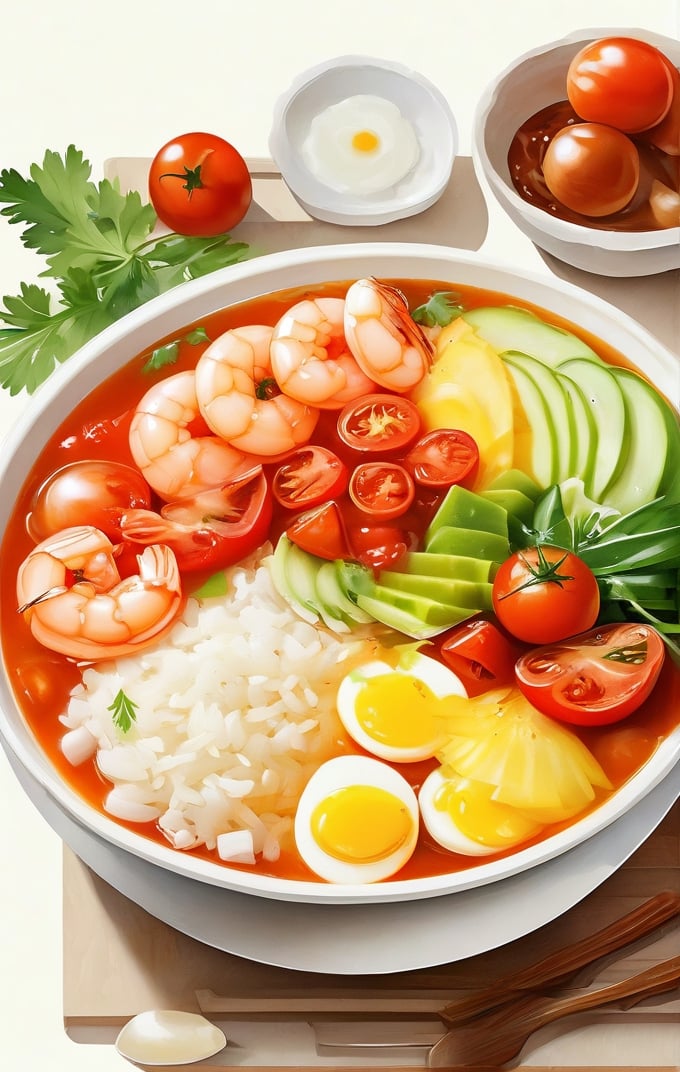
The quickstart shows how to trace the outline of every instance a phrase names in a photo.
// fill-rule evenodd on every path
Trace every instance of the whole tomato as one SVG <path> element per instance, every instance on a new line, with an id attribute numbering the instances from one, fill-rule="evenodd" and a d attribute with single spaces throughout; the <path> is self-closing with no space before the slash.
<path id="1" fill-rule="evenodd" d="M 222 234 L 232 229 L 245 217 L 252 200 L 252 183 L 247 164 L 241 155 L 230 143 L 218 136 L 208 133 L 193 132 L 177 136 L 163 146 L 152 159 L 148 179 L 150 200 L 160 220 L 172 230 L 180 234 L 206 237 Z"/>

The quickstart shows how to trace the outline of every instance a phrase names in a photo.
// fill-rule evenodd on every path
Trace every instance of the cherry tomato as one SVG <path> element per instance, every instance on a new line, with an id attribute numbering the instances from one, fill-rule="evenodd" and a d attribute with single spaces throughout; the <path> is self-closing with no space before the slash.
<path id="1" fill-rule="evenodd" d="M 492 594 L 493 608 L 502 626 L 518 639 L 535 644 L 545 644 L 564 639 L 591 628 L 596 621 L 600 605 L 599 589 L 594 575 L 582 560 L 567 550 L 550 545 L 542 545 L 514 553 L 500 565 L 493 583 Z"/>
<path id="2" fill-rule="evenodd" d="M 246 162 L 232 145 L 217 135 L 196 132 L 179 135 L 164 145 L 153 158 L 149 172 L 149 198 L 160 220 L 173 231 L 182 234 L 200 236 L 212 236 L 225 233 L 234 227 L 244 218 L 252 201 L 252 182 Z"/>
<path id="3" fill-rule="evenodd" d="M 416 441 L 407 454 L 403 463 L 418 484 L 433 487 L 446 487 L 456 484 L 473 485 L 478 470 L 479 462 L 479 451 L 476 441 L 465 431 L 446 428 L 432 430 Z"/>
<path id="4" fill-rule="evenodd" d="M 588 217 L 600 217 L 622 210 L 630 201 L 638 188 L 640 169 L 638 149 L 627 135 L 612 127 L 597 123 L 581 123 L 563 127 L 551 140 L 546 150 L 542 164 L 544 179 L 552 195 L 565 206 Z"/>
<path id="5" fill-rule="evenodd" d="M 223 486 L 163 506 L 160 513 L 148 510 L 131 510 L 123 516 L 121 525 L 123 540 L 144 545 L 159 543 L 168 545 L 175 553 L 180 571 L 220 569 L 237 562 L 255 550 L 266 540 L 272 517 L 272 500 L 263 470 L 258 466 Z"/>
<path id="6" fill-rule="evenodd" d="M 352 553 L 340 510 L 337 503 L 331 500 L 298 516 L 286 530 L 287 537 L 300 548 L 319 557 L 330 560 L 352 558 Z"/>
<path id="7" fill-rule="evenodd" d="M 38 542 L 69 526 L 92 525 L 104 532 L 114 543 L 121 539 L 120 522 L 122 515 L 130 509 L 148 509 L 152 503 L 150 489 L 139 472 L 130 466 L 113 461 L 91 459 L 73 462 L 61 467 L 45 480 L 36 493 L 27 520 L 29 534 Z"/>
<path id="8" fill-rule="evenodd" d="M 272 490 L 275 497 L 282 506 L 289 509 L 304 509 L 338 497 L 344 493 L 348 482 L 348 471 L 346 466 L 334 452 L 321 446 L 310 444 L 296 450 L 288 456 L 275 472 L 272 482 Z"/>
<path id="9" fill-rule="evenodd" d="M 413 502 L 415 495 L 415 486 L 412 478 L 406 469 L 399 464 L 387 462 L 366 462 L 358 465 L 351 474 L 348 488 L 350 497 L 358 508 L 372 517 L 381 520 L 388 520 L 399 517 L 407 511 Z"/>
<path id="10" fill-rule="evenodd" d="M 585 120 L 609 125 L 627 133 L 637 133 L 651 128 L 664 118 L 671 105 L 673 84 L 666 57 L 655 47 L 637 39 L 624 37 L 610 37 L 592 42 L 581 49 L 570 63 L 567 74 L 567 95 L 572 106 L 579 116 Z"/>
<path id="11" fill-rule="evenodd" d="M 383 454 L 406 450 L 416 439 L 421 430 L 421 418 L 417 406 L 409 400 L 398 395 L 375 393 L 349 403 L 339 413 L 337 427 L 339 436 L 346 445 L 357 451 Z"/>
<path id="12" fill-rule="evenodd" d="M 469 695 L 476 695 L 496 686 L 514 682 L 514 664 L 526 648 L 495 622 L 487 618 L 478 617 L 468 619 L 448 632 L 440 643 L 440 657 L 461 680 Z"/>
<path id="13" fill-rule="evenodd" d="M 372 569 L 377 573 L 382 569 L 396 564 L 411 547 L 412 543 L 408 533 L 397 526 L 368 524 L 350 526 L 349 535 L 352 552 L 352 557 L 365 566 Z"/>
<path id="14" fill-rule="evenodd" d="M 518 685 L 532 704 L 544 713 L 563 722 L 587 726 L 604 725 L 619 721 L 632 713 L 648 698 L 658 678 L 665 656 L 664 643 L 657 631 L 647 625 L 635 623 L 616 623 L 596 628 L 562 643 L 545 646 L 528 652 L 517 661 L 515 673 Z"/>
<path id="15" fill-rule="evenodd" d="M 644 136 L 645 140 L 669 155 L 680 156 L 680 71 L 668 61 L 668 65 L 673 85 L 673 93 L 671 105 L 668 112 L 662 121 L 647 131 Z"/>

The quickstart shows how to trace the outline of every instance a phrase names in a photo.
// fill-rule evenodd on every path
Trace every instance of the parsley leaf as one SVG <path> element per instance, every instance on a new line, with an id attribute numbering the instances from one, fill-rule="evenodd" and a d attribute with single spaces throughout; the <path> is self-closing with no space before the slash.
<path id="1" fill-rule="evenodd" d="M 446 326 L 464 311 L 457 294 L 446 292 L 436 292 L 422 305 L 417 307 L 412 313 L 413 320 L 428 327 L 439 326 Z"/>
<path id="2" fill-rule="evenodd" d="M 138 705 L 128 697 L 121 688 L 116 695 L 111 705 L 107 706 L 107 710 L 111 711 L 114 724 L 123 733 L 128 733 L 136 719 L 136 712 Z"/>
<path id="3" fill-rule="evenodd" d="M 142 372 L 146 373 L 158 370 L 177 361 L 181 343 L 185 342 L 194 345 L 210 340 L 204 328 L 198 327 L 182 337 L 169 342 L 152 350 L 151 354 L 142 367 Z"/>
<path id="4" fill-rule="evenodd" d="M 119 318 L 171 287 L 247 258 L 251 254 L 247 244 L 234 242 L 228 234 L 205 238 L 174 234 L 154 235 L 157 218 L 152 206 L 143 202 L 139 192 L 121 193 L 117 183 L 105 179 L 96 184 L 91 179 L 91 165 L 73 144 L 63 154 L 47 150 L 41 165 L 33 164 L 28 178 L 11 169 L 0 171 L 0 215 L 23 227 L 21 242 L 45 258 L 47 266 L 40 276 L 51 278 L 55 294 L 35 285 L 21 284 L 19 295 L 4 297 L 0 317 L 6 327 L 0 327 L 0 385 L 14 395 L 25 389 L 32 394 L 56 367 L 90 339 Z"/>

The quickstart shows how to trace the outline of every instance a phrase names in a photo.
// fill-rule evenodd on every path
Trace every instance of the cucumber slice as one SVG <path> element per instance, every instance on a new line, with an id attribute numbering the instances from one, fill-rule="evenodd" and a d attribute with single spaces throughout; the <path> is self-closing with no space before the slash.
<path id="1" fill-rule="evenodd" d="M 558 481 L 560 469 L 560 452 L 557 434 L 545 396 L 534 380 L 523 367 L 509 361 L 505 364 L 514 389 L 515 411 L 515 450 L 513 462 L 515 466 L 527 472 L 540 487 L 545 488 Z"/>
<path id="2" fill-rule="evenodd" d="M 342 620 L 350 624 L 367 624 L 373 619 L 358 607 L 347 595 L 339 583 L 336 561 L 324 561 L 319 567 L 315 580 L 316 595 L 325 612 L 334 618 Z"/>
<path id="3" fill-rule="evenodd" d="M 541 494 L 543 490 L 528 474 L 519 469 L 510 469 L 505 472 L 493 480 L 486 490 L 502 490 L 507 489 L 520 491 L 528 498 L 535 503 Z"/>
<path id="4" fill-rule="evenodd" d="M 630 512 L 655 498 L 664 474 L 668 450 L 668 434 L 662 399 L 650 385 L 634 372 L 614 367 L 612 371 L 624 396 L 630 430 L 625 467 L 615 482 L 608 487 L 603 501 L 624 513 Z"/>
<path id="5" fill-rule="evenodd" d="M 583 392 L 576 382 L 563 373 L 556 371 L 555 373 L 565 393 L 571 412 L 571 418 L 574 431 L 574 450 L 572 462 L 573 469 L 569 475 L 579 477 L 585 485 L 591 484 L 597 451 L 597 430 L 595 421 Z"/>
<path id="6" fill-rule="evenodd" d="M 502 355 L 507 351 L 520 351 L 554 367 L 568 359 L 577 357 L 603 363 L 597 353 L 580 338 L 568 331 L 548 323 L 529 311 L 511 306 L 498 307 L 482 307 L 461 313 L 463 319 L 470 325 Z"/>
<path id="7" fill-rule="evenodd" d="M 361 609 L 371 615 L 372 620 L 382 623 L 409 637 L 416 639 L 427 639 L 436 635 L 443 631 L 443 628 L 437 625 L 428 625 L 418 617 L 381 600 L 367 595 L 360 595 L 359 599 Z"/>
<path id="8" fill-rule="evenodd" d="M 592 476 L 590 482 L 584 482 L 586 493 L 600 503 L 609 487 L 613 485 L 625 468 L 630 430 L 630 421 L 623 393 L 618 383 L 613 368 L 583 359 L 568 360 L 560 365 L 560 370 L 580 387 L 595 423 L 597 435 Z"/>
<path id="9" fill-rule="evenodd" d="M 425 597 L 447 605 L 452 605 L 459 608 L 468 608 L 468 613 L 492 609 L 492 602 L 491 598 L 492 586 L 491 582 L 479 582 L 450 578 L 434 577 L 422 574 L 404 573 L 383 570 L 380 574 L 380 585 L 400 591 Z"/>
<path id="10" fill-rule="evenodd" d="M 433 599 L 413 593 L 409 593 L 381 585 L 377 585 L 372 596 L 358 595 L 357 600 L 359 606 L 373 615 L 376 620 L 388 625 L 394 625 L 395 615 L 404 615 L 413 622 L 418 623 L 418 628 L 430 630 L 428 635 L 435 635 L 431 630 L 442 631 L 470 617 L 470 609 L 442 603 Z"/>
<path id="11" fill-rule="evenodd" d="M 432 577 L 448 578 L 478 582 L 484 582 L 492 580 L 496 564 L 488 559 L 452 554 L 442 554 L 426 552 L 409 552 L 400 562 L 404 572 L 425 575 Z"/>
<path id="12" fill-rule="evenodd" d="M 543 396 L 554 431 L 554 439 L 556 451 L 554 481 L 559 482 L 573 474 L 576 457 L 576 432 L 575 423 L 572 418 L 572 409 L 567 396 L 554 370 L 537 359 L 529 355 L 512 351 L 502 354 L 507 369 L 522 369 L 533 381 L 537 389 Z"/>
<path id="13" fill-rule="evenodd" d="M 432 553 L 474 557 L 499 563 L 505 560 L 510 554 L 509 541 L 507 536 L 473 529 L 454 526 L 442 526 L 434 534 L 426 545 L 426 551 Z"/>
<path id="14" fill-rule="evenodd" d="M 661 399 L 668 438 L 668 447 L 664 471 L 659 488 L 659 494 L 663 494 L 672 502 L 680 502 L 680 415 L 667 403 L 665 399 Z"/>
<path id="15" fill-rule="evenodd" d="M 503 508 L 487 500 L 480 494 L 470 491 L 459 485 L 453 485 L 446 494 L 425 534 L 425 544 L 429 551 L 429 541 L 441 527 L 452 526 L 482 531 L 486 533 L 493 533 L 507 537 L 507 514 Z"/>
<path id="16" fill-rule="evenodd" d="M 274 552 L 267 561 L 274 586 L 282 597 L 286 600 L 299 616 L 311 623 L 315 623 L 320 619 L 319 611 L 302 602 L 291 584 L 289 572 L 296 573 L 295 567 L 289 567 L 290 553 L 294 546 L 284 533 L 277 542 Z M 306 554 L 301 550 L 300 554 Z M 295 548 L 296 552 L 301 549 Z"/>
<path id="17" fill-rule="evenodd" d="M 529 527 L 533 518 L 535 506 L 534 501 L 518 489 L 510 488 L 492 488 L 482 492 L 483 497 L 503 507 L 510 516 L 517 518 Z"/>

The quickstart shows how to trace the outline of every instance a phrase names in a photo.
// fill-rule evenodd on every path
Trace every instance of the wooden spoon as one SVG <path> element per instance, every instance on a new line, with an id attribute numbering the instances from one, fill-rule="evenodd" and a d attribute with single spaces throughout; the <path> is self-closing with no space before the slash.
<path id="1" fill-rule="evenodd" d="M 518 971 L 498 978 L 489 985 L 469 995 L 452 1001 L 439 1011 L 440 1018 L 449 1026 L 461 1023 L 508 1001 L 515 999 L 529 991 L 545 990 L 548 986 L 562 985 L 585 966 L 646 936 L 662 924 L 680 913 L 680 894 L 670 891 L 663 891 L 597 932 L 556 951 Z"/>
<path id="2" fill-rule="evenodd" d="M 680 984 L 680 956 L 676 956 L 625 980 L 586 993 L 560 998 L 531 995 L 500 1007 L 461 1026 L 451 1029 L 431 1049 L 428 1056 L 428 1067 L 442 1067 L 449 1068 L 479 1066 L 498 1067 L 517 1055 L 531 1035 L 540 1028 L 562 1017 L 633 998 L 625 1003 L 625 1007 L 630 1007 L 646 997 L 671 990 Z"/>

